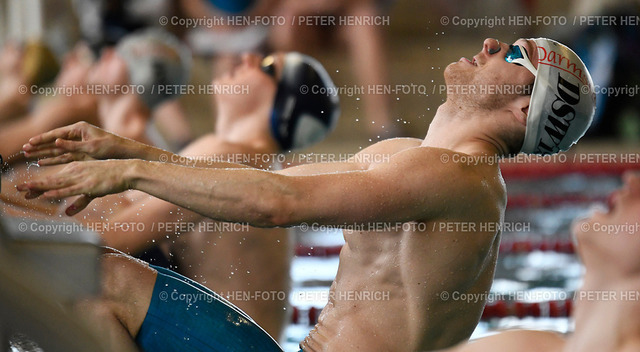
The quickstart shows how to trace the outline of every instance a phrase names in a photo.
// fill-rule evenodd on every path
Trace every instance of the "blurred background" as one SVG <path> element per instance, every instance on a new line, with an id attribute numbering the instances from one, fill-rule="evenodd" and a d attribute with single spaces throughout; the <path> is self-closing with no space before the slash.
<path id="1" fill-rule="evenodd" d="M 470 57 L 480 51 L 484 39 L 491 36 L 509 44 L 522 37 L 549 37 L 569 45 L 584 59 L 596 84 L 598 108 L 594 122 L 584 139 L 558 162 L 505 163 L 503 170 L 510 198 L 505 223 L 512 225 L 503 232 L 501 251 L 493 292 L 501 298 L 489 303 L 475 337 L 495 329 L 516 326 L 571 331 L 570 311 L 572 294 L 579 285 L 582 269 L 569 234 L 569 223 L 595 203 L 605 203 L 608 194 L 620 185 L 620 174 L 626 169 L 637 168 L 640 139 L 640 75 L 640 66 L 636 64 L 640 49 L 640 1 L 608 0 L 580 1 L 529 0 L 509 1 L 340 0 L 314 1 L 279 0 L 251 1 L 161 0 L 0 0 L 0 47 L 11 42 L 30 43 L 34 49 L 25 56 L 30 82 L 49 85 L 67 54 L 81 40 L 96 54 L 128 33 L 143 27 L 161 26 L 179 36 L 194 52 L 194 64 L 190 84 L 208 84 L 213 77 L 238 64 L 238 54 L 247 51 L 263 53 L 296 50 L 316 57 L 326 67 L 341 92 L 342 115 L 334 133 L 327 140 L 303 152 L 328 153 L 353 153 L 381 139 L 402 136 L 423 138 L 437 108 L 446 98 L 443 75 L 445 67 L 463 56 Z M 309 332 L 326 300 L 299 300 L 307 292 L 327 292 L 337 267 L 337 255 L 343 242 L 340 232 L 298 232 L 292 273 L 292 321 L 284 340 L 285 349 L 295 351 L 298 342 Z M 155 110 L 160 133 L 176 147 L 214 130 L 215 112 L 210 95 L 185 95 L 175 104 Z M 377 19 L 377 23 L 356 25 L 278 24 L 278 16 L 327 16 Z M 231 25 L 208 20 L 245 14 L 250 10 L 251 16 L 263 16 L 267 19 L 256 25 Z M 586 154 L 609 153 L 627 157 L 610 162 L 575 159 Z M 185 19 L 205 20 L 190 29 Z M 370 95 L 368 87 L 383 87 Z M 365 87 L 363 92 L 352 88 Z"/>
<path id="2" fill-rule="evenodd" d="M 193 50 L 196 64 L 192 76 L 192 84 L 208 84 L 214 73 L 220 74 L 237 62 L 237 54 L 246 51 L 266 53 L 279 50 L 296 50 L 315 56 L 326 66 L 337 86 L 345 89 L 340 96 L 343 110 L 339 126 L 329 139 L 315 147 L 314 151 L 355 150 L 376 140 L 394 136 L 424 137 L 436 108 L 445 100 L 443 73 L 445 66 L 463 56 L 470 57 L 479 51 L 485 38 L 492 37 L 509 43 L 521 37 L 546 36 L 568 44 L 584 58 L 598 87 L 634 87 L 640 79 L 633 57 L 640 51 L 637 27 L 638 1 L 615 0 L 562 2 L 548 0 L 496 1 L 489 3 L 477 1 L 415 1 L 405 0 L 311 1 L 304 6 L 280 0 L 249 1 L 226 12 L 207 0 L 46 0 L 2 0 L 0 4 L 0 45 L 12 40 L 27 42 L 39 41 L 53 52 L 53 57 L 33 59 L 45 67 L 49 58 L 62 62 L 65 54 L 80 40 L 88 42 L 97 55 L 104 46 L 114 44 L 124 35 L 141 27 L 160 26 L 180 36 Z M 636 147 L 640 134 L 639 102 L 633 94 L 598 94 L 598 113 L 587 139 L 627 147 Z M 205 134 L 213 129 L 211 99 L 205 95 L 188 95 L 181 98 L 188 122 L 188 139 Z M 380 23 L 371 25 L 325 25 L 319 22 L 300 25 L 279 25 L 277 18 L 297 15 L 353 18 L 376 17 Z M 242 6 L 251 6 L 253 16 L 263 16 L 260 25 L 221 25 L 220 21 L 201 22 L 189 28 L 184 19 L 221 19 L 242 14 Z M 361 86 L 388 87 L 391 91 L 369 94 L 347 89 Z M 617 21 L 597 22 L 587 16 L 617 16 Z M 161 18 L 169 19 L 168 24 L 160 25 Z"/>

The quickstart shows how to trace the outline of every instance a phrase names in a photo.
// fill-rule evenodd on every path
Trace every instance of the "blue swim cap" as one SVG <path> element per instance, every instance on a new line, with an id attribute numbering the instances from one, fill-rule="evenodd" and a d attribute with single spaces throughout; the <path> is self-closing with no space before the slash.
<path id="1" fill-rule="evenodd" d="M 272 133 L 282 150 L 299 149 L 304 148 L 321 141 L 333 130 L 340 114 L 339 98 L 335 93 L 335 86 L 328 73 L 322 65 L 312 57 L 298 53 L 293 52 L 285 54 L 282 74 L 279 81 L 271 118 L 271 127 Z"/>

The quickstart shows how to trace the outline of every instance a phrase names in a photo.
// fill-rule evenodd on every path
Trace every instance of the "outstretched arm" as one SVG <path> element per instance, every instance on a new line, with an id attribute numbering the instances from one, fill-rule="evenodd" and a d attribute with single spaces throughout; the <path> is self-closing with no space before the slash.
<path id="1" fill-rule="evenodd" d="M 445 150 L 426 148 L 412 148 L 394 155 L 387 162 L 367 170 L 330 173 L 308 176 L 293 176 L 253 169 L 201 169 L 139 160 L 72 163 L 56 175 L 40 180 L 31 181 L 19 186 L 19 190 L 27 192 L 27 197 L 36 197 L 43 193 L 47 197 L 58 198 L 85 194 L 70 212 L 84 208 L 93 198 L 130 189 L 137 189 L 216 220 L 247 223 L 260 227 L 287 226 L 308 222 L 338 225 L 357 223 L 418 220 L 435 216 L 454 201 L 468 197 L 471 175 L 463 182 L 452 182 L 452 175 L 459 175 L 463 170 L 453 170 L 464 166 L 455 163 L 443 164 L 440 157 Z M 477 179 L 473 186 L 481 186 Z"/>
<path id="2" fill-rule="evenodd" d="M 85 122 L 79 122 L 72 125 L 58 128 L 31 138 L 23 147 L 26 156 L 32 158 L 40 158 L 40 166 L 54 165 L 80 161 L 112 159 L 138 159 L 150 161 L 157 161 L 195 167 L 211 167 L 220 168 L 224 167 L 243 168 L 243 165 L 219 161 L 214 158 L 196 158 L 182 156 L 114 134 Z"/>

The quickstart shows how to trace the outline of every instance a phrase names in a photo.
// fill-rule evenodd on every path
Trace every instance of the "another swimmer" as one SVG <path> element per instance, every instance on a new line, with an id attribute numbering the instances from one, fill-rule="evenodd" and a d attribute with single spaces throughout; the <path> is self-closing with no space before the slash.
<path id="1" fill-rule="evenodd" d="M 334 128 L 340 113 L 338 97 L 331 95 L 305 95 L 300 92 L 302 86 L 334 87 L 328 73 L 317 60 L 299 53 L 278 53 L 261 59 L 258 55 L 247 54 L 243 56 L 242 64 L 233 71 L 214 81 L 213 86 L 246 86 L 246 94 L 217 94 L 213 96 L 217 103 L 216 133 L 204 136 L 187 147 L 179 157 L 169 161 L 202 166 L 226 159 L 240 161 L 260 169 L 279 168 L 278 153 L 294 149 L 306 148 L 324 139 Z M 198 222 L 204 221 L 200 215 L 146 194 L 141 194 L 135 201 L 124 208 L 118 208 L 113 199 L 101 198 L 101 206 L 75 215 L 78 221 L 90 224 L 99 221 L 107 221 L 112 224 L 138 224 L 130 231 L 124 232 L 115 227 L 110 227 L 101 234 L 107 246 L 135 255 L 150 248 L 157 253 L 160 246 L 176 271 L 222 294 L 252 291 L 287 293 L 289 289 L 289 272 L 292 249 L 286 229 L 261 229 L 239 226 L 243 231 L 209 231 L 205 230 L 231 228 Z M 51 136 L 77 137 L 80 141 L 61 141 L 57 143 L 58 159 L 44 159 L 43 164 L 76 160 L 122 158 L 149 158 L 152 153 L 134 150 L 131 154 L 126 155 L 128 141 L 84 122 L 51 132 Z M 249 314 L 271 335 L 280 336 L 288 319 L 288 301 L 282 298 L 263 300 L 238 298 L 229 300 Z M 29 149 L 27 156 L 51 156 L 50 149 L 43 154 Z M 166 152 L 154 148 L 158 156 Z"/>
<path id="2" fill-rule="evenodd" d="M 301 345 L 303 351 L 361 350 L 365 351 L 428 350 L 448 347 L 468 338 L 479 320 L 485 301 L 470 304 L 454 300 L 442 301 L 439 294 L 444 291 L 472 294 L 487 293 L 491 287 L 501 233 L 482 225 L 502 222 L 506 204 L 506 192 L 496 159 L 520 153 L 551 154 L 566 150 L 579 140 L 591 123 L 595 104 L 592 81 L 586 67 L 573 51 L 552 39 L 518 39 L 513 45 L 486 38 L 481 51 L 471 60 L 463 58 L 445 68 L 447 86 L 475 86 L 475 95 L 451 89 L 445 103 L 440 106 L 424 140 L 394 139 L 377 143 L 360 152 L 350 162 L 304 165 L 275 172 L 252 169 L 242 165 L 222 163 L 208 169 L 137 160 L 111 160 L 72 163 L 55 175 L 18 186 L 30 198 L 42 196 L 54 198 L 83 195 L 68 211 L 72 214 L 87 206 L 93 198 L 132 189 L 141 190 L 219 221 L 247 222 L 258 227 L 292 226 L 315 223 L 343 227 L 346 243 L 341 252 L 337 276 L 331 288 L 329 302 L 320 315 L 318 324 Z M 162 301 L 162 291 L 181 292 L 194 287 L 169 273 L 156 273 L 120 258 L 120 262 L 104 266 L 107 272 L 118 269 L 119 286 L 105 287 L 114 316 L 121 324 L 114 327 L 125 330 L 147 350 L 172 343 L 176 348 L 194 349 L 190 341 L 205 341 L 210 350 L 232 348 L 244 340 L 227 341 L 227 336 L 215 332 L 222 327 L 232 329 L 234 324 L 255 328 L 245 320 L 231 319 L 205 304 L 187 305 L 178 301 Z M 277 350 L 276 346 L 251 345 L 249 338 L 244 346 L 266 351 Z M 471 233 L 450 224 L 475 224 Z M 189 335 L 209 325 L 208 334 Z M 525 89 L 506 89 L 534 85 L 530 96 Z M 30 141 L 34 148 L 42 142 L 42 136 Z M 385 297 L 373 301 L 362 297 Z"/>
<path id="3" fill-rule="evenodd" d="M 565 338 L 554 332 L 515 330 L 501 333 L 448 350 L 450 352 L 482 352 L 533 351 L 557 352 L 610 351 L 628 352 L 640 350 L 640 256 L 640 242 L 637 231 L 640 221 L 640 174 L 630 172 L 625 174 L 623 187 L 610 196 L 608 211 L 596 211 L 587 218 L 575 221 L 572 231 L 578 245 L 578 252 L 586 268 L 583 286 L 575 295 L 575 307 L 572 315 L 575 321 L 575 330 Z"/>
<path id="4" fill-rule="evenodd" d="M 0 153 L 6 156 L 19 152 L 26 139 L 33 135 L 35 130 L 39 133 L 80 121 L 89 121 L 115 133 L 149 143 L 146 133 L 152 110 L 168 100 L 177 96 L 180 90 L 167 90 L 162 87 L 187 84 L 190 71 L 191 53 L 178 39 L 166 32 L 155 29 L 136 32 L 125 37 L 116 47 L 104 49 L 99 61 L 92 65 L 81 45 L 69 56 L 56 83 L 60 93 L 70 89 L 73 94 L 59 94 L 38 106 L 33 113 L 3 126 L 0 130 Z M 16 162 L 20 158 L 12 158 L 11 162 Z"/>

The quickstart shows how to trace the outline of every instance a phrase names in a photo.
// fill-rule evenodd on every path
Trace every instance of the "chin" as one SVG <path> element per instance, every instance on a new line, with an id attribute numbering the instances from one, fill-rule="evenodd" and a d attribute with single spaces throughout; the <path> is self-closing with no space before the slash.
<path id="1" fill-rule="evenodd" d="M 448 65 L 447 65 L 444 71 L 444 75 L 445 83 L 449 84 L 450 79 L 451 76 L 456 74 L 455 72 L 456 68 L 454 67 L 456 63 L 452 63 Z"/>
<path id="2" fill-rule="evenodd" d="M 444 75 L 445 83 L 448 85 L 462 85 L 469 84 L 470 80 L 468 76 L 464 71 L 461 66 L 459 62 L 455 62 L 450 64 L 445 68 Z"/>

